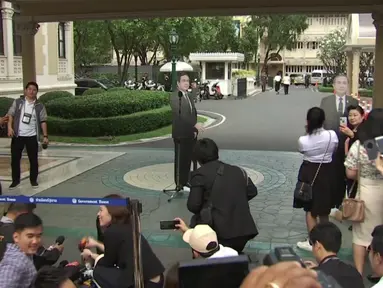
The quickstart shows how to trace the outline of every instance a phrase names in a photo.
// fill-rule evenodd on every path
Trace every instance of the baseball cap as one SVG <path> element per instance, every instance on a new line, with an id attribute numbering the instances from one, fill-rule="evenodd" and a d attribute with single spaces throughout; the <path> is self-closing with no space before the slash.
<path id="1" fill-rule="evenodd" d="M 208 253 L 217 248 L 218 244 L 217 235 L 215 231 L 208 225 L 200 224 L 202 225 L 196 225 L 194 229 L 188 229 L 183 235 L 183 240 L 191 246 L 191 248 L 200 253 Z M 215 245 L 210 244 L 215 242 Z"/>

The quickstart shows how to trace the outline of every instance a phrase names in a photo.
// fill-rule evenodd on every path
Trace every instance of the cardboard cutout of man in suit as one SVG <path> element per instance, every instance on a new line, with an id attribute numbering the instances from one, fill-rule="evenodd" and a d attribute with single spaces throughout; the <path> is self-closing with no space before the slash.
<path id="1" fill-rule="evenodd" d="M 172 135 L 175 145 L 175 160 L 178 156 L 180 157 L 179 180 L 177 184 L 177 167 L 175 167 L 175 179 L 176 183 L 181 189 L 188 186 L 190 170 L 192 159 L 193 151 L 197 136 L 199 132 L 203 131 L 203 127 L 201 123 L 197 123 L 197 112 L 191 95 L 189 95 L 188 91 L 190 84 L 189 76 L 185 73 L 181 73 L 178 75 L 177 88 L 175 92 L 174 90 L 170 98 L 170 103 L 172 110 Z M 180 91 L 183 94 L 180 98 Z M 177 149 L 177 145 L 179 145 L 179 149 Z"/>
<path id="2" fill-rule="evenodd" d="M 347 125 L 348 121 L 347 107 L 351 105 L 358 105 L 358 101 L 351 96 L 347 96 L 348 84 L 348 78 L 344 75 L 339 75 L 335 77 L 333 84 L 335 94 L 326 97 L 322 99 L 320 106 L 325 112 L 325 116 L 326 118 L 324 128 L 328 130 L 334 130 L 337 134 L 339 141 L 338 147 L 335 153 L 334 153 L 332 161 L 334 170 L 332 174 L 334 178 L 329 180 L 332 182 L 332 197 L 333 207 L 339 208 L 342 202 L 346 188 L 346 179 L 344 163 L 345 157 L 345 144 L 346 136 L 340 132 L 340 125 Z M 346 121 L 346 124 L 341 122 Z"/>

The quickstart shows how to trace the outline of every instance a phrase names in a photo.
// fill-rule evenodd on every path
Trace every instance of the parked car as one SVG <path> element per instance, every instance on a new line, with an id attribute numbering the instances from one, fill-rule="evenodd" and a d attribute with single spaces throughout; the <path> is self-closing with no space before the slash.
<path id="1" fill-rule="evenodd" d="M 79 96 L 80 95 L 81 95 L 87 90 L 91 88 L 101 88 L 105 90 L 115 87 L 111 82 L 105 79 L 94 79 L 86 78 L 82 78 L 80 79 L 76 79 L 74 83 L 78 85 L 75 89 L 75 95 Z"/>
<path id="2" fill-rule="evenodd" d="M 290 74 L 291 81 L 294 85 L 298 86 L 299 85 L 304 85 L 305 83 L 303 74 Z"/>

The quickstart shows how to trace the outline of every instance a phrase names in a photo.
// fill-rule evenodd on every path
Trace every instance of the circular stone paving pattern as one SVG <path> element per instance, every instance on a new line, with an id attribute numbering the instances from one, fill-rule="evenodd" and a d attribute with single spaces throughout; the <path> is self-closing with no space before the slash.
<path id="1" fill-rule="evenodd" d="M 133 186 L 145 189 L 160 191 L 166 187 L 174 185 L 174 168 L 173 163 L 166 163 L 162 164 L 159 164 L 142 167 L 128 172 L 125 174 L 123 178 L 125 182 Z M 264 181 L 264 177 L 262 173 L 246 167 L 242 167 L 247 173 L 250 178 L 251 178 L 255 185 L 259 184 Z"/>

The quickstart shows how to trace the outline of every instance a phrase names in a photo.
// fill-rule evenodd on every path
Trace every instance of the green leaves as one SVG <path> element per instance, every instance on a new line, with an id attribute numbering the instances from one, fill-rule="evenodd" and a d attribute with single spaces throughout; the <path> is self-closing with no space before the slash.
<path id="1" fill-rule="evenodd" d="M 346 43 L 346 29 L 338 29 L 340 30 L 335 30 L 328 34 L 322 38 L 319 44 L 319 50 L 317 54 L 318 58 L 323 62 L 325 69 L 334 75 L 341 74 L 346 72 L 346 67 L 347 63 L 346 52 L 343 50 Z"/>

